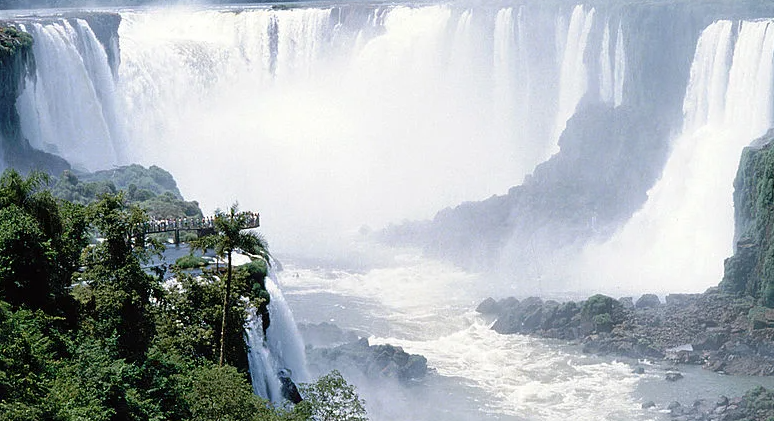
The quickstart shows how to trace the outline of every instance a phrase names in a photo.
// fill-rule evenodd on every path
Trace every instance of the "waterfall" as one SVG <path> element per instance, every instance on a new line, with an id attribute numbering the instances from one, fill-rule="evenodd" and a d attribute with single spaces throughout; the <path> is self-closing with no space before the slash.
<path id="1" fill-rule="evenodd" d="M 610 22 L 608 21 L 605 25 L 603 34 L 601 50 L 599 58 L 600 74 L 599 78 L 600 92 L 600 99 L 604 102 L 617 107 L 621 105 L 623 101 L 623 88 L 626 70 L 625 71 L 626 63 L 622 27 L 620 21 L 616 34 L 613 52 L 611 55 L 611 35 Z"/>
<path id="2" fill-rule="evenodd" d="M 659 182 L 649 191 L 647 203 L 612 240 L 605 244 L 589 247 L 584 255 L 586 276 L 593 279 L 607 276 L 606 285 L 615 285 L 624 280 L 634 289 L 670 290 L 681 289 L 692 291 L 716 284 L 722 279 L 724 259 L 732 254 L 733 224 L 732 184 L 742 148 L 766 132 L 772 123 L 772 60 L 774 56 L 774 20 L 733 22 L 725 21 L 714 22 L 703 31 L 698 41 L 685 97 L 683 133 L 673 142 L 671 154 Z"/>
<path id="3" fill-rule="evenodd" d="M 624 44 L 624 35 L 621 21 L 619 21 L 616 37 L 614 61 L 614 89 L 613 94 L 614 104 L 616 107 L 623 104 L 624 94 L 624 86 L 626 75 L 626 54 Z"/>
<path id="4" fill-rule="evenodd" d="M 127 124 L 132 127 L 127 147 L 135 159 L 167 168 L 180 179 L 181 190 L 205 203 L 220 203 L 223 197 L 238 197 L 246 206 L 258 206 L 276 218 L 267 232 L 285 241 L 298 241 L 297 248 L 330 241 L 331 234 L 310 242 L 309 233 L 349 230 L 361 225 L 379 226 L 408 217 L 428 217 L 444 206 L 505 191 L 553 153 L 557 142 L 551 138 L 562 97 L 564 124 L 585 91 L 585 75 L 569 71 L 582 63 L 586 45 L 572 36 L 588 36 L 594 12 L 576 9 L 565 57 L 552 57 L 556 21 L 526 7 L 498 9 L 491 14 L 446 5 L 396 6 L 357 6 L 345 13 L 336 8 L 296 8 L 289 10 L 250 8 L 236 14 L 211 10 L 123 11 L 120 32 L 122 58 L 117 91 Z M 216 167 L 223 179 L 242 179 L 248 174 L 255 188 L 246 193 L 239 185 L 224 184 L 198 168 Z M 163 151 L 186 151 L 184 161 Z M 316 203 L 313 215 L 301 210 L 309 203 Z M 229 150 L 241 150 L 239 159 L 227 154 Z M 254 167 L 259 156 L 261 168 Z"/>
<path id="5" fill-rule="evenodd" d="M 596 11 L 593 7 L 587 11 L 583 5 L 576 5 L 573 10 L 566 33 L 566 39 L 563 45 L 560 75 L 560 95 L 558 103 L 558 109 L 554 134 L 554 139 L 558 140 L 565 128 L 568 120 L 574 114 L 578 104 L 585 94 L 588 88 L 588 79 L 587 70 L 584 58 Z"/>
<path id="6" fill-rule="evenodd" d="M 269 304 L 270 324 L 264 337 L 261 317 L 255 313 L 254 308 L 250 311 L 245 330 L 245 339 L 249 348 L 248 358 L 254 393 L 273 402 L 278 402 L 282 401 L 281 384 L 278 374 L 281 370 L 289 370 L 295 384 L 311 381 L 306 364 L 305 348 L 291 311 L 281 291 L 277 285 L 275 273 L 271 270 L 269 275 L 266 279 L 266 287 L 272 299 Z"/>
<path id="7" fill-rule="evenodd" d="M 84 169 L 100 169 L 129 161 L 162 166 L 177 175 L 181 191 L 205 204 L 224 203 L 238 196 L 243 204 L 276 216 L 267 234 L 289 243 L 287 247 L 329 247 L 330 234 L 366 224 L 377 227 L 400 219 L 429 217 L 442 207 L 505 192 L 556 151 L 558 136 L 587 90 L 590 77 L 583 57 L 605 55 L 610 63 L 613 101 L 618 103 L 624 56 L 620 23 L 615 36 L 611 25 L 607 51 L 589 41 L 597 11 L 577 5 L 571 14 L 523 5 L 482 11 L 450 5 L 380 6 L 359 5 L 350 7 L 306 7 L 283 10 L 248 6 L 238 12 L 208 8 L 124 10 L 121 14 L 117 45 L 107 46 L 114 56 L 120 50 L 121 62 L 113 78 L 108 56 L 85 21 L 74 19 L 25 21 L 25 28 L 35 36 L 36 77 L 30 80 L 17 104 L 26 136 L 36 148 L 58 153 Z M 239 184 L 220 181 L 249 178 L 254 188 L 246 192 Z M 303 211 L 308 203 L 317 203 L 313 216 Z M 320 238 L 310 242 L 309 233 L 321 232 Z"/>
<path id="8" fill-rule="evenodd" d="M 247 321 L 245 331 L 246 341 L 249 348 L 248 359 L 253 390 L 256 395 L 273 402 L 281 402 L 282 398 L 281 389 L 281 384 L 277 374 L 282 367 L 273 357 L 270 349 L 264 339 L 262 328 L 262 322 L 261 317 L 256 315 L 255 310 L 251 308 Z"/>
<path id="9" fill-rule="evenodd" d="M 17 102 L 24 136 L 29 139 L 32 146 L 42 150 L 60 155 L 76 166 L 91 170 L 103 169 L 126 162 L 123 149 L 125 145 L 124 129 L 119 120 L 119 111 L 116 104 L 115 84 L 105 51 L 86 22 L 80 19 L 69 20 L 61 19 L 48 24 L 34 23 L 23 25 L 23 29 L 31 33 L 35 39 L 34 48 L 36 71 L 34 78 L 29 78 Z"/>
<path id="10" fill-rule="evenodd" d="M 307 369 L 304 345 L 291 311 L 282 293 L 276 283 L 276 278 L 273 273 L 266 280 L 266 287 L 271 297 L 269 308 L 271 323 L 267 331 L 267 342 L 274 357 L 280 362 L 282 367 L 291 369 L 293 374 L 293 380 L 297 382 L 307 382 L 311 380 Z"/>

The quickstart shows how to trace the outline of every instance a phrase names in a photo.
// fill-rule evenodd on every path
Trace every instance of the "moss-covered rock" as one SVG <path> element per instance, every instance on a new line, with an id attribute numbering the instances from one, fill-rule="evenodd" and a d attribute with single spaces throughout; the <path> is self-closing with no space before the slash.
<path id="1" fill-rule="evenodd" d="M 757 140 L 743 151 L 734 185 L 735 227 L 735 254 L 726 260 L 723 280 L 720 285 L 723 290 L 732 293 L 752 296 L 768 307 L 774 307 L 774 242 L 772 238 L 774 231 L 774 150 L 772 146 L 774 131 L 770 131 L 765 136 Z"/>

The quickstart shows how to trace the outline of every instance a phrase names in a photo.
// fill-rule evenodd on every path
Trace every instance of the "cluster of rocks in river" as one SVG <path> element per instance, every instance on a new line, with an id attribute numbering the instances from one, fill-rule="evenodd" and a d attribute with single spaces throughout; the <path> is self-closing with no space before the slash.
<path id="1" fill-rule="evenodd" d="M 629 297 L 617 299 L 602 295 L 595 295 L 584 301 L 563 303 L 532 297 L 520 301 L 512 297 L 497 301 L 491 298 L 484 300 L 476 309 L 479 313 L 495 318 L 492 329 L 502 334 L 523 334 L 570 341 L 581 344 L 583 352 L 604 355 L 609 354 L 637 359 L 662 360 L 677 364 L 699 364 L 710 370 L 727 374 L 750 375 L 774 375 L 774 309 L 756 306 L 754 299 L 725 293 L 718 288 L 712 288 L 701 294 L 669 294 L 663 303 L 655 294 L 645 294 L 636 301 Z M 774 392 L 758 387 L 747 392 L 744 396 L 731 399 L 724 397 L 714 400 L 697 400 L 691 406 L 673 402 L 663 408 L 657 408 L 654 402 L 645 402 L 642 409 L 668 410 L 672 419 L 683 421 L 696 420 L 774 420 Z M 666 381 L 678 381 L 683 377 L 678 373 L 667 373 Z"/>
<path id="2" fill-rule="evenodd" d="M 348 372 L 354 368 L 369 379 L 395 379 L 403 383 L 409 383 L 423 379 L 428 372 L 427 361 L 424 356 L 406 353 L 401 347 L 388 344 L 378 345 L 370 345 L 368 339 L 360 336 L 355 332 L 342 330 L 338 326 L 328 323 L 299 325 L 299 329 L 307 344 L 306 352 L 310 368 L 323 372 L 335 368 L 343 372 Z"/>
<path id="3" fill-rule="evenodd" d="M 522 300 L 511 298 L 496 301 L 490 298 L 479 304 L 477 312 L 497 318 L 491 328 L 502 334 L 519 333 L 578 342 L 582 344 L 584 352 L 603 355 L 611 354 L 640 359 L 664 359 L 685 364 L 700 364 L 708 369 L 729 374 L 762 375 L 774 375 L 774 310 L 756 306 L 753 299 L 726 294 L 715 287 L 702 294 L 670 294 L 663 304 L 656 295 L 645 294 L 635 302 L 630 298 L 616 299 L 602 295 L 595 295 L 584 301 L 560 303 L 533 297 Z"/>
<path id="4" fill-rule="evenodd" d="M 715 400 L 700 399 L 695 401 L 689 407 L 675 401 L 668 404 L 665 408 L 668 412 L 671 419 L 677 421 L 761 421 L 774 419 L 774 392 L 769 391 L 762 387 L 757 387 L 747 392 L 744 396 L 730 399 L 724 395 Z M 642 404 L 642 409 L 658 409 L 655 403 L 651 401 Z"/>

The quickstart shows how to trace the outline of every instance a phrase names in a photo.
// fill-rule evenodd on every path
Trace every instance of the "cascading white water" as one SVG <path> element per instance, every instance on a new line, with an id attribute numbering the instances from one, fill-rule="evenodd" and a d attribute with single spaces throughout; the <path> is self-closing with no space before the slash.
<path id="1" fill-rule="evenodd" d="M 292 370 L 294 382 L 307 382 L 311 380 L 307 369 L 304 345 L 290 309 L 281 291 L 276 283 L 276 277 L 272 274 L 266 281 L 266 287 L 271 297 L 269 308 L 271 322 L 267 332 L 267 342 L 272 354 L 280 363 L 280 368 L 287 368 Z"/>
<path id="2" fill-rule="evenodd" d="M 246 341 L 249 348 L 248 359 L 253 389 L 255 394 L 265 399 L 275 402 L 281 402 L 282 398 L 281 389 L 281 384 L 277 374 L 281 367 L 273 357 L 270 349 L 264 337 L 262 329 L 262 321 L 260 317 L 256 315 L 254 309 L 252 309 L 247 320 L 245 331 Z"/>
<path id="3" fill-rule="evenodd" d="M 210 208 L 239 199 L 243 207 L 260 209 L 272 222 L 265 230 L 279 248 L 329 248 L 333 234 L 366 225 L 378 226 L 405 218 L 429 217 L 441 207 L 504 192 L 556 150 L 555 125 L 566 123 L 587 87 L 583 60 L 595 11 L 576 7 L 567 28 L 557 28 L 563 19 L 542 22 L 540 13 L 525 7 L 507 7 L 487 13 L 447 6 L 422 6 L 389 6 L 344 13 L 332 7 L 281 9 L 247 8 L 238 12 L 204 9 L 153 9 L 123 12 L 119 30 L 121 62 L 115 87 L 105 54 L 84 22 L 73 28 L 66 22 L 29 24 L 38 39 L 34 51 L 39 63 L 37 83 L 30 83 L 18 104 L 27 135 L 35 146 L 59 152 L 87 168 L 105 168 L 122 162 L 124 152 L 140 163 L 160 165 L 174 173 L 183 192 Z M 242 183 L 225 183 L 221 180 L 245 180 L 253 187 L 246 192 Z M 95 111 L 71 115 L 75 109 Z M 558 42 L 555 33 L 566 33 Z"/>
<path id="4" fill-rule="evenodd" d="M 616 35 L 615 42 L 611 55 L 611 35 L 610 22 L 608 21 L 605 25 L 599 59 L 600 73 L 599 80 L 601 101 L 612 105 L 616 107 L 621 105 L 623 101 L 623 88 L 626 71 L 625 72 L 626 61 L 624 48 L 622 27 L 620 21 Z"/>
<path id="5" fill-rule="evenodd" d="M 622 105 L 624 100 L 624 87 L 626 75 L 626 52 L 624 44 L 624 33 L 622 23 L 623 22 L 619 21 L 616 37 L 614 61 L 614 92 L 613 98 L 615 107 Z"/>
<path id="6" fill-rule="evenodd" d="M 307 368 L 304 345 L 298 330 L 291 311 L 281 291 L 277 285 L 275 276 L 272 271 L 265 281 L 267 290 L 271 298 L 269 305 L 270 324 L 264 337 L 261 317 L 251 310 L 245 326 L 245 339 L 249 347 L 248 359 L 254 392 L 258 395 L 273 402 L 280 402 L 283 398 L 281 394 L 281 384 L 278 374 L 281 370 L 289 370 L 293 383 L 309 382 L 311 379 Z"/>
<path id="7" fill-rule="evenodd" d="M 733 220 L 732 185 L 742 148 L 767 131 L 772 122 L 772 61 L 774 57 L 774 33 L 771 20 L 740 22 L 734 44 L 734 23 L 726 21 L 715 22 L 704 30 L 697 45 L 684 105 L 685 118 L 683 132 L 675 141 L 660 181 L 649 191 L 647 203 L 612 240 L 605 244 L 587 247 L 584 258 L 584 286 L 592 288 L 600 283 L 608 288 L 626 288 L 628 292 L 646 289 L 657 291 L 696 291 L 716 284 L 722 279 L 724 258 L 731 256 L 734 227 Z"/>
<path id="8" fill-rule="evenodd" d="M 36 66 L 36 76 L 28 80 L 17 102 L 24 135 L 34 147 L 60 155 L 78 167 L 91 170 L 102 169 L 125 162 L 124 150 L 125 138 L 116 103 L 115 85 L 105 52 L 88 24 L 84 20 L 76 19 L 73 26 L 70 21 L 62 19 L 48 24 L 34 23 L 22 26 L 35 38 L 34 51 Z"/>
<path id="9" fill-rule="evenodd" d="M 560 75 L 560 86 L 557 117 L 554 132 L 554 139 L 558 140 L 565 128 L 567 122 L 575 112 L 578 104 L 585 94 L 588 88 L 588 76 L 584 58 L 595 15 L 595 8 L 587 9 L 582 5 L 576 5 L 573 10 L 566 33 L 566 39 L 563 45 Z"/>

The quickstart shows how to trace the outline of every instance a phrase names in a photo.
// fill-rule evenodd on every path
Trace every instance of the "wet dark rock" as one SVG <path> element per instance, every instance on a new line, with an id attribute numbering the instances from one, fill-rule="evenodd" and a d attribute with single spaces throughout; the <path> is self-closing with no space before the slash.
<path id="1" fill-rule="evenodd" d="M 672 294 L 668 304 L 643 308 L 629 308 L 619 300 L 601 295 L 594 296 L 585 301 L 560 303 L 544 301 L 534 297 L 520 302 L 514 298 L 497 301 L 501 308 L 493 327 L 497 332 L 527 334 L 548 338 L 579 341 L 585 353 L 620 355 L 633 358 L 668 359 L 673 363 L 702 365 L 707 369 L 728 374 L 761 375 L 774 375 L 774 328 L 751 329 L 756 318 L 767 319 L 767 312 L 756 306 L 752 298 L 730 295 L 717 288 L 712 288 L 701 294 Z M 770 316 L 774 321 L 774 311 Z"/>
<path id="2" fill-rule="evenodd" d="M 394 378 L 404 382 L 422 379 L 427 373 L 427 361 L 425 357 L 415 354 L 408 354 L 400 347 L 387 344 L 381 345 L 369 345 L 367 337 L 362 339 L 332 348 L 307 348 L 307 355 L 311 364 L 321 361 L 325 362 L 326 366 L 356 368 L 368 377 L 373 378 Z"/>
<path id="3" fill-rule="evenodd" d="M 299 392 L 297 387 L 291 378 L 289 370 L 282 369 L 278 374 L 279 379 L 281 383 L 281 393 L 283 398 L 295 404 L 299 403 L 303 400 Z"/>
<path id="4" fill-rule="evenodd" d="M 683 374 L 676 372 L 668 372 L 665 377 L 665 380 L 670 381 L 672 382 L 677 381 L 683 378 Z"/>
<path id="5" fill-rule="evenodd" d="M 685 307 L 686 306 L 696 302 L 696 301 L 702 294 L 668 294 L 665 298 L 666 305 L 671 306 Z"/>
<path id="6" fill-rule="evenodd" d="M 644 294 L 637 300 L 635 305 L 636 309 L 656 308 L 660 306 L 661 303 L 657 295 L 653 294 Z"/>
<path id="7" fill-rule="evenodd" d="M 618 300 L 624 309 L 629 310 L 634 310 L 635 306 L 634 305 L 633 298 L 631 297 L 622 297 Z"/>
<path id="8" fill-rule="evenodd" d="M 496 301 L 493 298 L 489 297 L 479 304 L 480 305 L 476 308 L 476 312 L 483 314 L 492 315 L 496 315 L 500 312 L 501 308 L 500 304 Z"/>
<path id="9" fill-rule="evenodd" d="M 647 409 L 652 408 L 656 406 L 655 402 L 651 401 L 647 401 L 642 404 L 642 409 Z"/>

